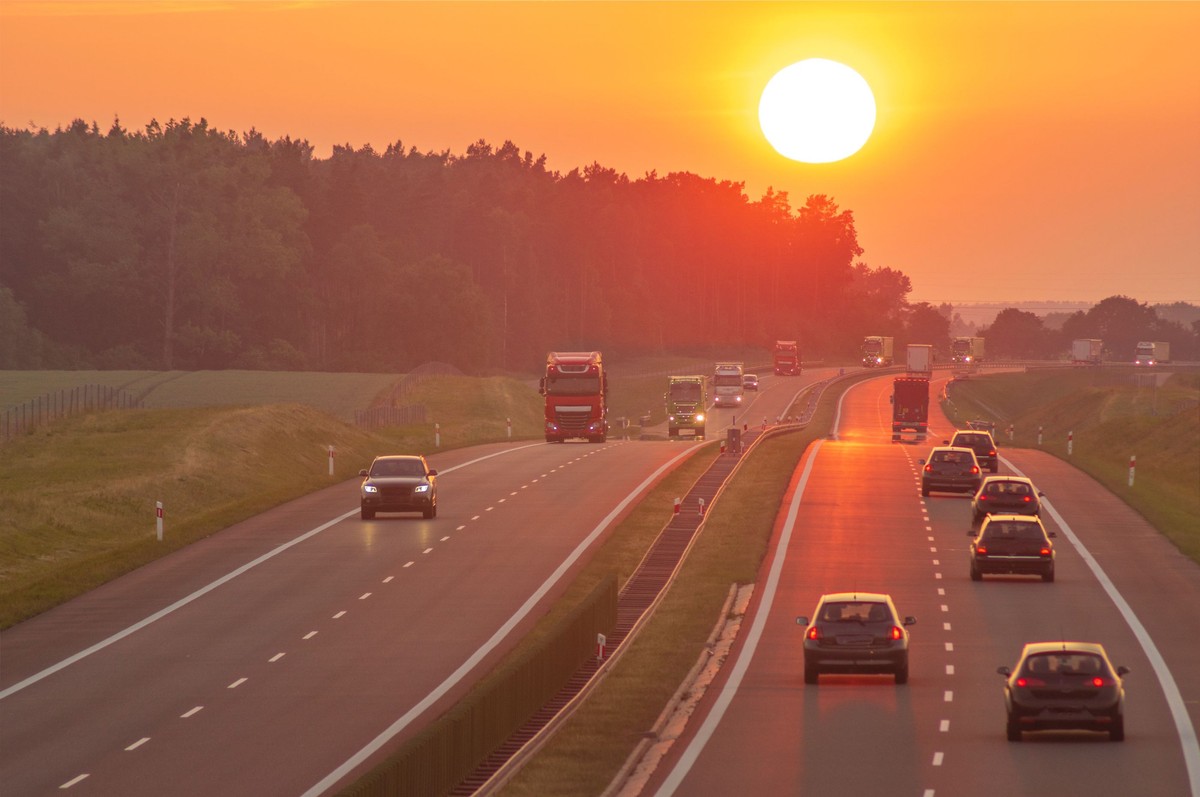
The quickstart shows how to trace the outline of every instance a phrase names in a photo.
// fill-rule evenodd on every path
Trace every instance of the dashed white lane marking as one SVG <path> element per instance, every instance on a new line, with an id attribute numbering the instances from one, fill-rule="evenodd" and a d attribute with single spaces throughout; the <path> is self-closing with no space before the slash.
<path id="1" fill-rule="evenodd" d="M 234 689 L 246 682 L 249 678 L 244 677 L 240 678 L 227 686 L 227 689 Z"/>
<path id="2" fill-rule="evenodd" d="M 923 793 L 923 797 L 934 797 L 935 793 L 934 789 L 926 789 Z"/>
<path id="3" fill-rule="evenodd" d="M 932 526 L 926 526 L 926 530 L 929 531 L 933 531 Z M 931 540 L 934 538 L 930 537 Z"/>
<path id="4" fill-rule="evenodd" d="M 940 560 L 936 559 L 932 560 L 932 562 L 933 566 L 940 566 Z"/>
<path id="5" fill-rule="evenodd" d="M 443 542 L 450 540 L 450 536 L 445 536 L 439 539 Z"/>
<path id="6" fill-rule="evenodd" d="M 465 525 L 461 525 L 455 528 L 456 531 L 461 531 L 465 529 L 466 527 Z"/>
<path id="7" fill-rule="evenodd" d="M 949 732 L 950 722 L 948 719 L 945 719 L 940 721 L 939 728 L 939 732 Z"/>
<path id="8" fill-rule="evenodd" d="M 952 664 L 946 664 L 946 675 L 955 675 L 955 666 Z"/>
<path id="9" fill-rule="evenodd" d="M 948 622 L 944 623 L 943 624 L 943 629 L 946 631 L 951 631 L 951 624 Z"/>
<path id="10" fill-rule="evenodd" d="M 940 608 L 942 612 L 947 612 L 950 610 L 949 609 L 948 605 L 944 604 L 942 604 Z"/>
<path id="11" fill-rule="evenodd" d="M 489 512 L 494 510 L 495 507 L 494 506 L 490 506 L 485 509 L 485 512 Z"/>
<path id="12" fill-rule="evenodd" d="M 318 632 L 316 631 L 311 631 L 302 638 L 305 640 L 311 639 L 311 638 L 316 636 Z"/>
<path id="13" fill-rule="evenodd" d="M 953 652 L 954 648 L 953 643 L 951 642 L 946 642 L 945 644 L 945 648 L 947 652 Z"/>
<path id="14" fill-rule="evenodd" d="M 68 789 L 90 776 L 89 773 L 84 773 L 59 786 L 60 790 Z"/>
<path id="15" fill-rule="evenodd" d="M 150 741 L 150 737 L 144 737 L 124 748 L 126 752 L 135 750 L 149 741 Z"/>
<path id="16" fill-rule="evenodd" d="M 480 519 L 481 516 L 480 515 L 476 515 L 471 518 L 472 521 Z"/>
<path id="17" fill-rule="evenodd" d="M 932 553 L 936 553 L 937 552 L 937 548 L 935 546 L 931 546 L 930 548 L 930 552 Z"/>
<path id="18" fill-rule="evenodd" d="M 370 597 L 372 593 L 368 592 L 360 596 L 358 600 L 364 600 Z"/>
<path id="19" fill-rule="evenodd" d="M 944 693 L 944 702 L 953 702 L 953 690 L 946 690 Z"/>
<path id="20" fill-rule="evenodd" d="M 332 619 L 339 619 L 345 615 L 347 611 L 343 610 L 336 613 L 336 614 L 332 616 Z"/>
<path id="21" fill-rule="evenodd" d="M 935 579 L 941 580 L 943 576 L 940 572 L 933 574 L 935 575 Z"/>
<path id="22" fill-rule="evenodd" d="M 180 718 L 189 718 L 193 716 L 202 710 L 203 710 L 203 706 L 196 706 L 191 709 L 180 716 Z"/>
<path id="23" fill-rule="evenodd" d="M 500 498 L 497 503 L 502 503 L 506 502 L 507 498 Z"/>
<path id="24" fill-rule="evenodd" d="M 394 576 L 389 576 L 385 578 L 384 578 L 382 582 L 383 583 L 390 583 L 394 578 Z"/>
<path id="25" fill-rule="evenodd" d="M 274 656 L 269 659 L 269 663 L 273 663 L 276 662 L 285 656 L 287 654 L 284 652 L 279 652 Z"/>
<path id="26" fill-rule="evenodd" d="M 933 766 L 941 766 L 943 762 L 944 756 L 943 752 L 936 752 L 933 757 Z"/>
<path id="27" fill-rule="evenodd" d="M 427 555 L 433 551 L 433 547 L 431 547 L 424 550 L 422 553 Z"/>
<path id="28" fill-rule="evenodd" d="M 944 596 L 945 594 L 945 589 L 943 588 L 939 588 L 938 587 L 937 592 L 939 596 Z"/>
<path id="29" fill-rule="evenodd" d="M 403 565 L 404 568 L 412 567 L 411 566 L 416 563 L 414 561 L 410 561 Z"/>
<path id="30" fill-rule="evenodd" d="M 511 496 L 515 496 L 519 493 L 516 491 L 510 492 L 510 498 Z"/>

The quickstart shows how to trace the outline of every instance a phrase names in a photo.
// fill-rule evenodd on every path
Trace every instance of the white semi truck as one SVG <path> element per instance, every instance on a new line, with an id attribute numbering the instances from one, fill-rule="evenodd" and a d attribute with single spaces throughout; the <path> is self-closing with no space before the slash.
<path id="1" fill-rule="evenodd" d="M 1072 344 L 1071 355 L 1071 361 L 1075 364 L 1096 365 L 1101 364 L 1103 341 L 1098 339 L 1075 339 Z"/>
<path id="2" fill-rule="evenodd" d="M 1134 365 L 1152 365 L 1170 362 L 1170 346 L 1168 342 L 1155 342 L 1144 341 L 1136 343 Z"/>
<path id="3" fill-rule="evenodd" d="M 744 392 L 743 381 L 743 364 L 739 362 L 715 363 L 714 375 L 712 379 L 714 406 L 719 407 L 738 407 L 742 405 Z"/>

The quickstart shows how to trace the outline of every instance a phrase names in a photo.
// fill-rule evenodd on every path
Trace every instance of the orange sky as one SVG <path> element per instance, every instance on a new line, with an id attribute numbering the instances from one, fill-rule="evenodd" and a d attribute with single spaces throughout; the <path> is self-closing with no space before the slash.
<path id="1" fill-rule="evenodd" d="M 914 280 L 913 300 L 1096 300 L 1118 293 L 1148 302 L 1200 299 L 1200 2 L 1007 3 L 435 2 L 0 2 L 0 124 L 54 128 L 76 118 L 139 129 L 152 118 L 205 118 L 218 129 L 308 139 L 325 158 L 335 142 L 382 149 L 390 142 L 459 154 L 480 137 L 496 145 L 511 140 L 563 172 L 595 161 L 635 177 L 678 170 L 743 183 L 753 199 L 773 185 L 799 206 L 810 193 L 826 193 L 855 214 L 864 262 L 901 269 Z M 875 91 L 879 114 L 873 137 L 858 154 L 838 164 L 808 165 L 782 159 L 762 138 L 757 121 L 758 95 L 775 70 L 810 56 L 841 60 L 862 74 Z"/>

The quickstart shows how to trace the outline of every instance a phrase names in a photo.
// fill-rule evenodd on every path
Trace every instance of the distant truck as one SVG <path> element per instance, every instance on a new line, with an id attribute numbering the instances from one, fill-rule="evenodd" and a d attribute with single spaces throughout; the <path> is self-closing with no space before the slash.
<path id="1" fill-rule="evenodd" d="M 932 370 L 933 359 L 932 344 L 907 344 L 907 372 L 912 375 L 924 375 L 926 379 Z"/>
<path id="2" fill-rule="evenodd" d="M 900 441 L 904 432 L 915 432 L 917 441 L 923 441 L 926 437 L 928 429 L 929 395 L 929 378 L 909 376 L 896 378 L 893 383 L 892 408 L 892 441 Z"/>
<path id="3" fill-rule="evenodd" d="M 893 337 L 869 336 L 864 338 L 862 345 L 862 363 L 864 367 L 887 367 L 892 365 L 894 361 L 893 346 Z"/>
<path id="4" fill-rule="evenodd" d="M 587 352 L 548 352 L 544 374 L 539 383 L 539 391 L 545 398 L 545 438 L 547 442 L 564 442 L 568 439 L 580 439 L 601 443 L 606 441 L 608 428 L 607 377 L 600 351 Z"/>
<path id="5" fill-rule="evenodd" d="M 797 340 L 776 340 L 773 355 L 774 375 L 799 375 L 801 371 L 800 355 Z"/>
<path id="6" fill-rule="evenodd" d="M 1071 361 L 1075 364 L 1098 365 L 1102 360 L 1102 340 L 1096 339 L 1076 339 L 1072 342 Z"/>
<path id="7" fill-rule="evenodd" d="M 976 364 L 984 360 L 984 338 L 980 337 L 958 336 L 951 341 L 951 359 L 954 364 Z"/>
<path id="8" fill-rule="evenodd" d="M 684 436 L 705 437 L 707 401 L 708 394 L 707 380 L 703 375 L 668 376 L 668 389 L 665 397 L 669 437 Z"/>
<path id="9" fill-rule="evenodd" d="M 742 405 L 744 393 L 743 380 L 743 364 L 739 362 L 734 363 L 716 363 L 712 380 L 714 400 L 714 406 L 721 407 L 737 407 Z"/>
<path id="10" fill-rule="evenodd" d="M 1170 362 L 1170 346 L 1168 342 L 1151 342 L 1144 341 L 1136 343 L 1134 364 L 1152 366 L 1157 364 Z"/>

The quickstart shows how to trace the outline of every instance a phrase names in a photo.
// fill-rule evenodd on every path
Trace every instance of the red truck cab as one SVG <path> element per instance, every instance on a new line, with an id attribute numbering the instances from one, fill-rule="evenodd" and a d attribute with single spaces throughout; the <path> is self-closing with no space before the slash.
<path id="1" fill-rule="evenodd" d="M 545 438 L 547 442 L 560 442 L 577 438 L 601 443 L 606 441 L 608 428 L 607 413 L 607 377 L 600 352 L 549 352 L 545 372 L 539 383 L 539 391 L 545 398 Z"/>

